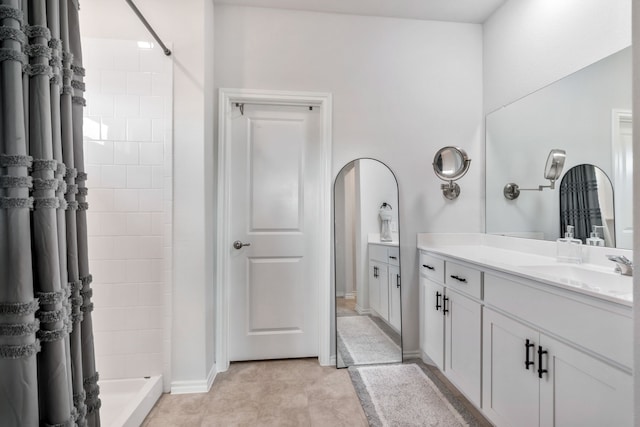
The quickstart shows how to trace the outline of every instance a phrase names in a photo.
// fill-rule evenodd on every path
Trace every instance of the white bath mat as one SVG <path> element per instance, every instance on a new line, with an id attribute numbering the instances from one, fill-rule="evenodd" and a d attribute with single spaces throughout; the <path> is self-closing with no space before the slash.
<path id="1" fill-rule="evenodd" d="M 337 317 L 339 349 L 343 352 L 341 356 L 347 365 L 358 364 L 368 364 L 402 362 L 402 353 L 400 347 L 368 316 L 346 316 L 348 317 Z"/>
<path id="2" fill-rule="evenodd" d="M 400 426 L 406 427 L 419 426 L 455 427 L 472 425 L 468 414 L 462 415 L 465 410 L 448 392 L 442 392 L 417 364 L 365 366 L 349 368 L 350 374 L 366 415 L 371 427 Z"/>

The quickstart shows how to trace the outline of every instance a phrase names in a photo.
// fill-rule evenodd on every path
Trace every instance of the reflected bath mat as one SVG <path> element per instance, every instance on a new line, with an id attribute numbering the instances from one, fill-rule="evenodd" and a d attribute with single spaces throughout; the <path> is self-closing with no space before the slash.
<path id="1" fill-rule="evenodd" d="M 441 390 L 417 364 L 349 367 L 349 373 L 370 425 L 374 427 L 399 426 L 425 426 L 454 427 L 475 425 L 472 418 L 460 403 L 447 390 Z"/>
<path id="2" fill-rule="evenodd" d="M 400 362 L 402 357 L 401 352 L 401 348 L 368 316 L 351 316 L 347 317 L 337 317 L 338 342 L 339 354 L 347 365 L 358 364 L 370 364 Z"/>

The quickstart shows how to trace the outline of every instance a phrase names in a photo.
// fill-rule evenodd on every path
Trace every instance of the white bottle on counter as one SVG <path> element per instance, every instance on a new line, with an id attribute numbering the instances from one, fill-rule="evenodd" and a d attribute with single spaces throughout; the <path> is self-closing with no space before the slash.
<path id="1" fill-rule="evenodd" d="M 564 238 L 557 239 L 557 262 L 578 263 L 582 263 L 582 241 L 578 239 L 575 239 L 573 234 L 574 226 L 568 225 Z"/>

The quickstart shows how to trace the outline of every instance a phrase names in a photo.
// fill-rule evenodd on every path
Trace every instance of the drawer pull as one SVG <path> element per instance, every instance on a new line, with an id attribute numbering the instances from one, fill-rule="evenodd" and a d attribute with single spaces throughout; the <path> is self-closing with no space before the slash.
<path id="1" fill-rule="evenodd" d="M 374 278 L 375 278 L 379 277 L 378 272 L 378 267 L 374 266 L 373 270 Z"/>
<path id="2" fill-rule="evenodd" d="M 441 299 L 442 295 L 440 292 L 436 292 L 436 305 L 435 307 L 436 311 L 440 311 L 438 310 L 442 307 L 441 303 Z"/>
<path id="3" fill-rule="evenodd" d="M 400 277 L 399 273 L 397 276 L 397 288 L 400 288 L 401 284 Z"/>
<path id="4" fill-rule="evenodd" d="M 529 339 L 526 339 L 525 348 L 526 355 L 525 366 L 526 370 L 529 370 L 529 366 L 535 365 L 534 364 L 534 362 L 530 360 L 530 353 L 529 348 L 535 347 L 535 343 L 531 343 Z"/>
<path id="5" fill-rule="evenodd" d="M 546 369 L 542 369 L 542 359 L 544 354 L 548 354 L 548 350 L 542 350 L 542 346 L 538 346 L 538 376 L 541 380 L 543 378 L 543 374 L 548 372 L 548 370 Z"/>
<path id="6" fill-rule="evenodd" d="M 389 256 L 390 259 L 397 260 L 397 257 L 395 256 Z"/>
<path id="7" fill-rule="evenodd" d="M 445 296 L 444 295 L 443 302 L 443 315 L 446 315 L 449 311 L 449 309 L 447 307 L 447 303 L 449 300 L 450 299 Z"/>
<path id="8" fill-rule="evenodd" d="M 460 282 L 465 283 L 467 282 L 467 280 L 466 278 L 462 278 L 456 275 L 451 275 L 450 277 Z"/>
<path id="9" fill-rule="evenodd" d="M 436 269 L 432 266 L 425 264 L 421 265 L 425 268 L 426 268 L 430 270 L 434 270 Z"/>

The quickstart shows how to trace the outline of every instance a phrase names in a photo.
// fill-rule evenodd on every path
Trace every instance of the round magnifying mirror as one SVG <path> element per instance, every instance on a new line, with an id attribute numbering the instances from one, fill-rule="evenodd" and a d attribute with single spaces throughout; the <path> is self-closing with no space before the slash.
<path id="1" fill-rule="evenodd" d="M 566 151 L 561 149 L 552 149 L 550 152 L 546 163 L 544 176 L 545 178 L 553 181 L 557 180 L 560 176 L 562 172 L 566 156 Z"/>
<path id="2" fill-rule="evenodd" d="M 448 146 L 438 150 L 434 158 L 433 165 L 435 174 L 441 179 L 447 181 L 451 181 L 456 180 L 465 175 L 469 168 L 470 160 L 465 151 L 458 147 Z"/>

